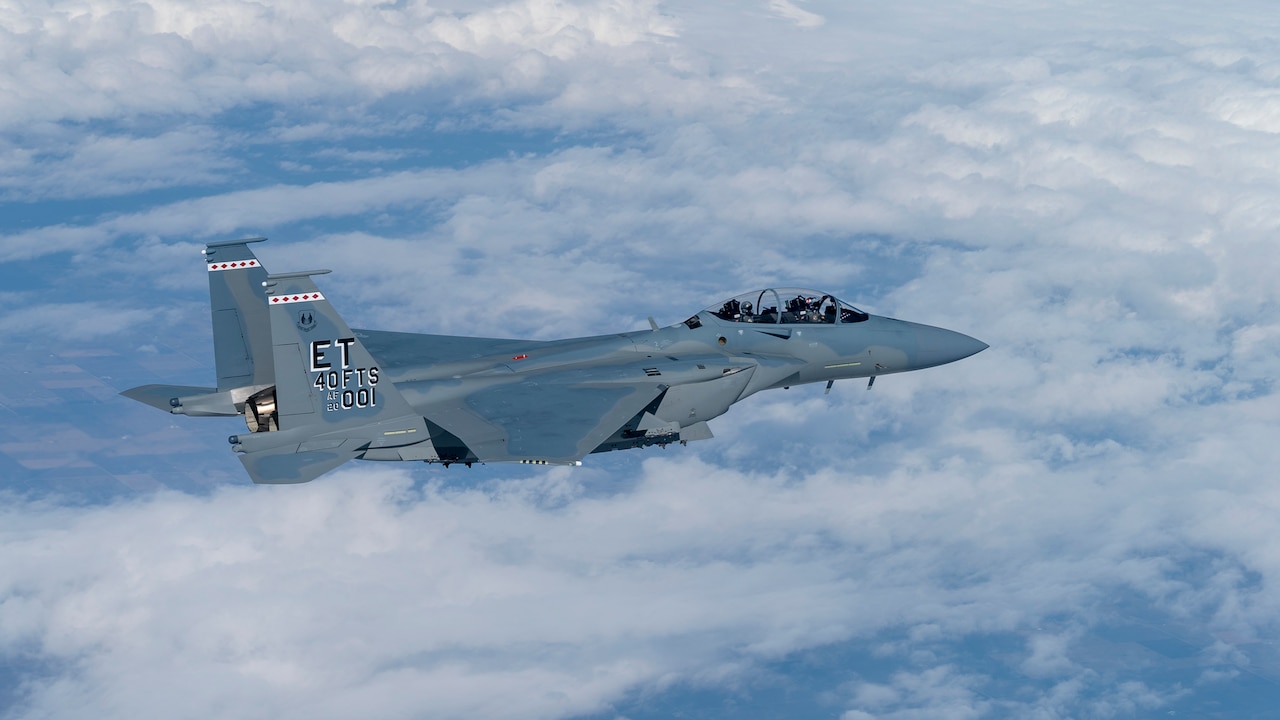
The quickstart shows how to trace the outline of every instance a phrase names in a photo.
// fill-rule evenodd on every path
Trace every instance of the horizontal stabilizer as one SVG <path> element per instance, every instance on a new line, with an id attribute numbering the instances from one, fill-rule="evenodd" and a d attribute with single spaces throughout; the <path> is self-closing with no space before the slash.
<path id="1" fill-rule="evenodd" d="M 120 392 L 123 396 L 170 413 L 181 413 L 180 407 L 184 404 L 198 403 L 203 411 L 201 415 L 234 416 L 239 414 L 228 394 L 224 393 L 222 398 L 217 397 L 220 393 L 214 388 L 191 386 L 178 386 L 153 384 L 133 388 Z M 201 398 L 208 402 L 200 403 Z"/>

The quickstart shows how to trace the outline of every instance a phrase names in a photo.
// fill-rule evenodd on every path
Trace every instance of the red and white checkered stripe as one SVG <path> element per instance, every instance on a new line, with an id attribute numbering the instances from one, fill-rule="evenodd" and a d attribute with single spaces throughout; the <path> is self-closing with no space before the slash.
<path id="1" fill-rule="evenodd" d="M 275 296 L 269 298 L 270 304 L 285 304 L 299 302 L 311 302 L 325 299 L 320 292 L 311 292 L 302 294 Z"/>
<path id="2" fill-rule="evenodd" d="M 259 262 L 255 259 L 247 260 L 209 263 L 208 268 L 209 272 L 224 271 L 224 270 L 243 269 L 255 267 L 259 267 Z"/>

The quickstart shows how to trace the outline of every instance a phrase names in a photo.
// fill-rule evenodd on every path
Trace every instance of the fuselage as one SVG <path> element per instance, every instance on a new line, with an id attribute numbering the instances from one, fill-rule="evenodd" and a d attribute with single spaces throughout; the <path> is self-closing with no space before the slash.
<path id="1" fill-rule="evenodd" d="M 973 338 L 947 329 L 861 313 L 801 322 L 786 322 L 788 315 L 774 315 L 771 322 L 705 310 L 679 324 L 656 329 L 551 341 L 476 340 L 477 351 L 467 355 L 462 338 L 355 330 L 407 401 L 430 419 L 429 410 L 456 398 L 460 402 L 479 389 L 523 381 L 537 382 L 540 375 L 570 371 L 583 382 L 608 382 L 614 373 L 619 381 L 636 372 L 637 361 L 656 360 L 649 374 L 660 375 L 668 388 L 649 413 L 672 432 L 720 416 L 734 403 L 763 390 L 844 379 L 867 378 L 922 369 L 952 362 L 979 352 L 988 346 Z M 625 429 L 602 450 L 653 444 L 622 437 L 636 428 Z M 431 349 L 433 358 L 414 351 L 414 345 Z M 651 431 L 636 436 L 662 439 L 662 434 Z M 715 359 L 715 368 L 707 371 L 708 359 Z"/>

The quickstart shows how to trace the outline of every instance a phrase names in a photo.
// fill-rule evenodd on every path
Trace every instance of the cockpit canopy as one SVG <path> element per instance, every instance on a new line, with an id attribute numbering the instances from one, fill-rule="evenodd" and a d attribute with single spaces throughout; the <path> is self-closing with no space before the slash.
<path id="1" fill-rule="evenodd" d="M 828 294 L 802 288 L 771 288 L 740 295 L 708 308 L 704 312 L 726 321 L 735 322 L 781 324 L 845 324 L 861 322 L 868 319 L 868 314 Z"/>

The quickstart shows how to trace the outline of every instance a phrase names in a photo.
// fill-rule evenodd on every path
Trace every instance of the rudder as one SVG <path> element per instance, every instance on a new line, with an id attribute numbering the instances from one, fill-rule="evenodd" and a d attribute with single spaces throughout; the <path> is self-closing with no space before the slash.
<path id="1" fill-rule="evenodd" d="M 204 251 L 208 271 L 217 385 L 219 391 L 250 386 L 269 386 L 275 381 L 271 359 L 271 334 L 264 286 L 268 274 L 248 245 L 267 239 L 259 237 L 209 243 Z"/>

